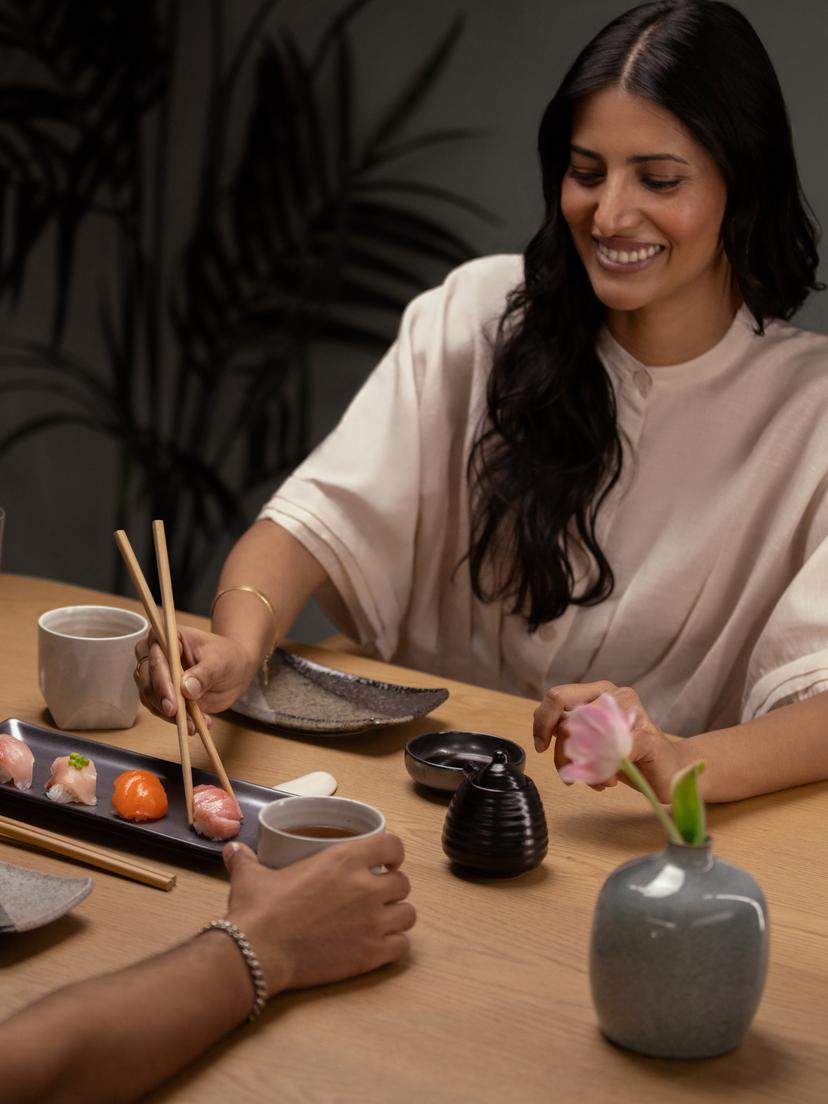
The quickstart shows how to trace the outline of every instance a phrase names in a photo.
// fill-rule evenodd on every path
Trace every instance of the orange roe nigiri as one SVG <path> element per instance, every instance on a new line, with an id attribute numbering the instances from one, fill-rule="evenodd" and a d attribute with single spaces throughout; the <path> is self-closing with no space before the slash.
<path id="1" fill-rule="evenodd" d="M 116 812 L 125 819 L 135 821 L 158 820 L 166 814 L 168 806 L 167 795 L 158 777 L 149 771 L 141 770 L 127 770 L 115 779 L 112 805 Z"/>

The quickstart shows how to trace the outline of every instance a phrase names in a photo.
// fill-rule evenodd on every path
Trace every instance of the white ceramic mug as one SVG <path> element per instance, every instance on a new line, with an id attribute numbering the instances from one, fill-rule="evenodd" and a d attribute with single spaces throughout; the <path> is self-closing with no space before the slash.
<path id="1" fill-rule="evenodd" d="M 372 806 L 347 798 L 327 796 L 292 796 L 276 800 L 262 808 L 259 813 L 258 856 L 262 863 L 270 867 L 281 868 L 308 857 L 329 846 L 351 842 L 381 833 L 385 830 L 385 819 L 382 813 Z M 310 826 L 323 826 L 348 832 L 347 836 L 330 837 L 296 834 L 296 830 Z"/>
<path id="2" fill-rule="evenodd" d="M 148 622 L 139 614 L 122 608 L 86 605 L 57 608 L 42 614 L 38 621 L 38 659 L 40 688 L 53 719 L 59 728 L 78 729 L 111 729 L 132 727 L 139 708 L 139 696 L 133 676 L 136 663 L 133 646 L 148 632 Z"/>

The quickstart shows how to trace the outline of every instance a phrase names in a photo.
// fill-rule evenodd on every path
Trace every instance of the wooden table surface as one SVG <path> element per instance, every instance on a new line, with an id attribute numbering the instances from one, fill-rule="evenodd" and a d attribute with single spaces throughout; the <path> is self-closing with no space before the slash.
<path id="1" fill-rule="evenodd" d="M 709 810 L 716 853 L 750 871 L 766 892 L 771 918 L 771 962 L 765 994 L 748 1039 L 733 1055 L 698 1063 L 652 1060 L 621 1051 L 602 1039 L 590 1001 L 587 964 L 592 908 L 603 880 L 619 863 L 662 846 L 660 829 L 642 798 L 622 786 L 603 794 L 559 783 L 549 756 L 538 756 L 530 745 L 533 702 L 347 655 L 303 647 L 303 653 L 342 669 L 413 685 L 447 685 L 452 693 L 443 707 L 421 721 L 365 735 L 327 738 L 290 737 L 229 714 L 215 721 L 216 742 L 230 775 L 268 786 L 315 769 L 328 769 L 339 779 L 339 793 L 378 805 L 405 844 L 417 919 L 409 962 L 352 981 L 275 998 L 256 1026 L 244 1028 L 147 1099 L 208 1104 L 228 1099 L 330 1104 L 582 1101 L 586 1102 L 715 1101 L 823 1102 L 828 1094 L 828 788 L 819 784 Z M 515 881 L 462 880 L 451 873 L 439 844 L 447 802 L 417 793 L 404 769 L 403 747 L 418 732 L 454 729 L 486 730 L 516 740 L 528 750 L 527 770 L 541 791 L 550 827 L 550 851 L 542 867 Z M 0 937 L 0 1016 L 62 984 L 121 966 L 187 937 L 207 920 L 223 913 L 227 877 L 177 860 L 165 864 L 178 873 L 177 887 L 167 894 L 95 870 L 95 891 L 69 915 L 39 931 Z M 86 602 L 135 606 L 126 600 L 43 580 L 0 574 L 0 716 L 50 724 L 36 682 L 36 619 L 54 606 Z M 134 729 L 93 734 L 99 740 L 165 758 L 177 758 L 175 730 L 142 710 Z M 0 842 L 0 859 L 52 873 L 86 873 L 85 867 Z M 194 745 L 194 762 L 203 766 L 201 750 Z"/>

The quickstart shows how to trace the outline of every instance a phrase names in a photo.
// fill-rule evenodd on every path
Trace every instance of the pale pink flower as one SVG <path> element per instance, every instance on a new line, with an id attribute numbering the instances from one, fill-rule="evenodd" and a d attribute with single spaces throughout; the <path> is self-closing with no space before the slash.
<path id="1" fill-rule="evenodd" d="M 632 726 L 635 716 L 635 709 L 624 712 L 614 697 L 604 693 L 595 701 L 577 706 L 569 715 L 566 722 L 569 737 L 566 743 L 565 753 L 571 761 L 559 769 L 560 777 L 566 782 L 602 783 L 617 773 L 632 750 Z"/>

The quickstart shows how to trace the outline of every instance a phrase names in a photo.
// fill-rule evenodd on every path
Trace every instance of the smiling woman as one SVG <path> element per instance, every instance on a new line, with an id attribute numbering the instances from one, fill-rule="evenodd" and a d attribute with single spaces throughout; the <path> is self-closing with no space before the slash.
<path id="1" fill-rule="evenodd" d="M 657 348 L 663 347 L 669 362 L 689 359 L 711 347 L 729 328 L 738 303 L 738 293 L 731 285 L 730 265 L 720 235 L 728 196 L 723 178 L 711 155 L 665 109 L 617 86 L 593 94 L 578 105 L 573 118 L 572 159 L 561 189 L 561 209 L 596 296 L 609 308 L 607 322 L 613 334 L 647 363 L 659 364 Z"/>
<path id="2" fill-rule="evenodd" d="M 566 763 L 567 715 L 573 707 L 609 692 L 635 718 L 631 758 L 663 799 L 676 769 L 703 755 L 709 764 L 702 781 L 708 800 L 728 800 L 828 775 L 828 366 L 828 339 L 796 329 L 788 321 L 816 285 L 816 231 L 801 193 L 783 97 L 767 53 L 744 15 L 716 0 L 660 0 L 635 7 L 604 28 L 580 53 L 545 111 L 539 137 L 546 217 L 521 258 L 498 256 L 467 263 L 407 307 L 396 342 L 328 439 L 276 492 L 224 565 L 212 633 L 186 635 L 188 693 L 210 710 L 230 705 L 309 593 L 319 591 L 335 619 L 381 657 L 451 677 L 544 697 L 536 715 L 536 748 L 556 740 L 556 765 Z M 162 712 L 173 692 L 163 658 L 140 669 L 144 701 Z M 273 618 L 243 590 L 266 594 Z"/>

